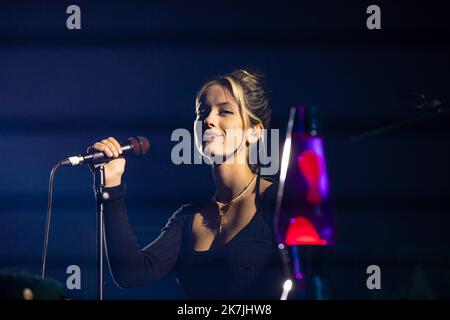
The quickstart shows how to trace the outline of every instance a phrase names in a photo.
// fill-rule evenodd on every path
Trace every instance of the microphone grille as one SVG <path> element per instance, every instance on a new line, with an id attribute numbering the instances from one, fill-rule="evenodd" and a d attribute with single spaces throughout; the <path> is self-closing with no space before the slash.
<path id="1" fill-rule="evenodd" d="M 133 152 L 135 156 L 141 156 L 147 153 L 150 147 L 150 143 L 148 139 L 145 137 L 139 136 L 135 136 L 137 137 L 132 137 L 128 138 L 128 141 L 132 144 L 133 148 Z"/>

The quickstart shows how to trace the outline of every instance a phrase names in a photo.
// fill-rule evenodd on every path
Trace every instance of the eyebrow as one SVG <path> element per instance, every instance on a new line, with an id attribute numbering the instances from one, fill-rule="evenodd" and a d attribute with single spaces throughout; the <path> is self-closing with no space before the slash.
<path id="1" fill-rule="evenodd" d="M 226 102 L 222 102 L 216 103 L 217 106 L 221 108 L 224 107 L 229 107 L 233 109 L 235 109 L 235 108 L 230 102 L 224 101 Z M 199 110 L 205 107 L 210 107 L 212 106 L 208 103 L 203 102 L 199 108 Z"/>
<path id="2" fill-rule="evenodd" d="M 234 107 L 228 102 L 221 102 L 216 104 L 218 105 L 216 106 L 223 107 L 227 106 L 232 107 Z"/>

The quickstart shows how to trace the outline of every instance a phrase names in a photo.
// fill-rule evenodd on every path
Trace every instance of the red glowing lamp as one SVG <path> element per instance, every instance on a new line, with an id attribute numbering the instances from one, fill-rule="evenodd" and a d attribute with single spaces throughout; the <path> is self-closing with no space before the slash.
<path id="1" fill-rule="evenodd" d="M 314 245 L 327 246 L 327 240 L 321 238 L 313 224 L 305 217 L 290 218 L 290 224 L 286 233 L 285 243 L 288 245 Z"/>

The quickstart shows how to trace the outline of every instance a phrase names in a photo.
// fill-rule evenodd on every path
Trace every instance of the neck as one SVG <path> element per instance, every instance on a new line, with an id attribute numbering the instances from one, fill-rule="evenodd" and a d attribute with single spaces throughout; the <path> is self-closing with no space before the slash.
<path id="1" fill-rule="evenodd" d="M 216 192 L 217 200 L 221 202 L 226 203 L 230 201 L 236 197 L 247 187 L 254 177 L 254 173 L 252 172 L 247 164 L 225 164 L 215 165 L 212 168 L 213 176 L 216 188 Z"/>

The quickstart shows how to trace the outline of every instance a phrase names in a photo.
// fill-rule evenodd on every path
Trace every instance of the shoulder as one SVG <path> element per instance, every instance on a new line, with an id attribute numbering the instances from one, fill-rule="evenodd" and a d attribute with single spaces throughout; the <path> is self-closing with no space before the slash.
<path id="1" fill-rule="evenodd" d="M 198 212 L 201 207 L 202 207 L 202 203 L 200 202 L 189 202 L 191 203 L 186 203 L 182 205 L 172 214 L 171 219 L 177 220 L 183 223 L 189 220 L 190 219 L 192 219 L 196 212 Z"/>
<path id="2" fill-rule="evenodd" d="M 193 203 L 186 203 L 177 208 L 171 215 L 169 218 L 168 224 L 174 224 L 172 223 L 179 224 L 183 224 L 187 218 L 190 212 L 192 211 Z"/>
<path id="3" fill-rule="evenodd" d="M 195 210 L 194 207 L 197 206 L 193 203 L 186 203 L 182 205 L 172 214 L 172 218 L 173 217 L 185 218 Z"/>

